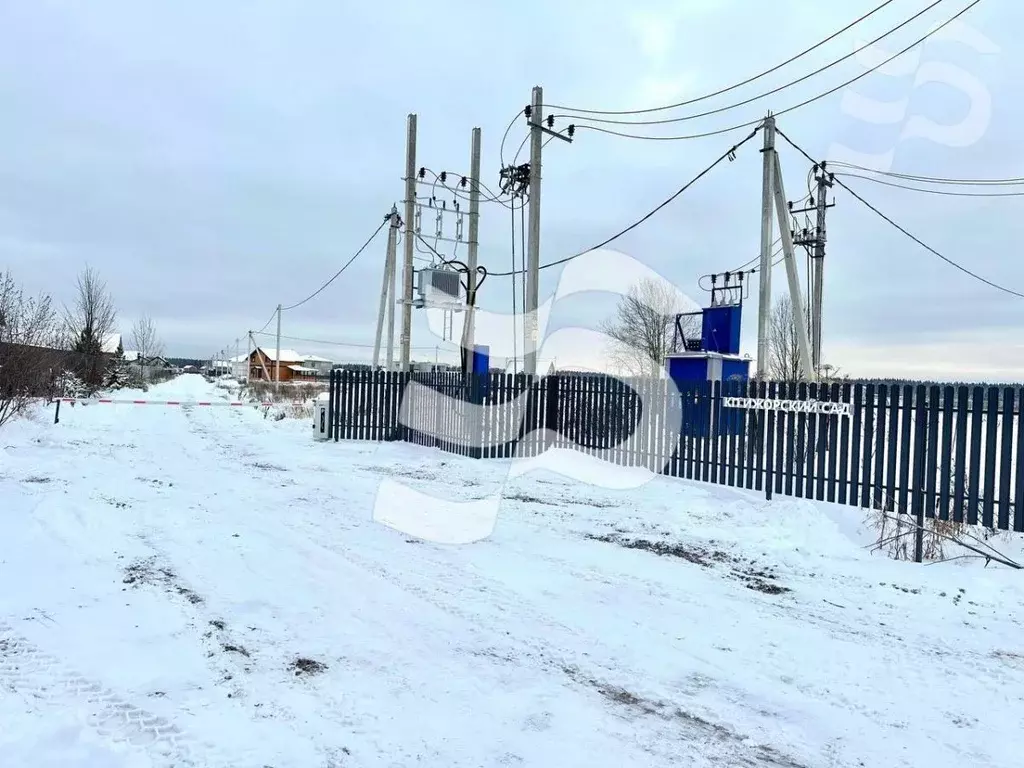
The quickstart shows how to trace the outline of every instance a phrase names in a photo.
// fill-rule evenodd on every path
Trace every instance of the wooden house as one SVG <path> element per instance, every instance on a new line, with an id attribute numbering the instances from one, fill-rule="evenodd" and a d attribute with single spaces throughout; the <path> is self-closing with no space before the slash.
<path id="1" fill-rule="evenodd" d="M 280 382 L 311 382 L 316 381 L 318 373 L 317 369 L 304 364 L 304 356 L 294 350 L 280 349 Z M 276 381 L 278 368 L 278 349 L 257 348 L 249 355 L 249 372 L 250 380 Z"/>

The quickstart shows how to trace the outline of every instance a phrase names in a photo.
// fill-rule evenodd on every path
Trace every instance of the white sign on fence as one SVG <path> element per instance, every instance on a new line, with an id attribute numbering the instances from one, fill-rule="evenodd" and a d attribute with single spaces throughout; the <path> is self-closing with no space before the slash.
<path id="1" fill-rule="evenodd" d="M 745 409 L 772 411 L 782 411 L 796 413 L 810 413 L 832 415 L 850 416 L 852 412 L 851 405 L 847 403 L 810 400 L 787 400 L 735 397 L 724 397 L 722 406 Z"/>

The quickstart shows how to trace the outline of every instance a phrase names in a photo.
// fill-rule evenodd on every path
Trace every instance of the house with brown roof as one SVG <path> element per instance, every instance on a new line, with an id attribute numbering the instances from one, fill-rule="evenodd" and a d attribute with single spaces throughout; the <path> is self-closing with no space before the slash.
<path id="1" fill-rule="evenodd" d="M 318 372 L 316 368 L 310 367 L 304 363 L 305 356 L 293 350 L 283 349 L 268 349 L 258 347 L 249 356 L 249 376 L 250 380 L 276 381 L 279 369 L 281 382 L 297 381 L 302 382 L 311 382 L 316 381 Z"/>

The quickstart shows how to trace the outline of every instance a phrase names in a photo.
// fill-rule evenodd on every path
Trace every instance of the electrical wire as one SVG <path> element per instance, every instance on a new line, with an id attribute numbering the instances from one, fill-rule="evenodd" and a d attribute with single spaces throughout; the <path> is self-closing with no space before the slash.
<path id="1" fill-rule="evenodd" d="M 512 128 L 521 115 L 524 114 L 524 109 L 519 109 L 508 125 L 503 135 L 499 149 L 499 158 L 502 167 L 505 167 L 503 152 L 506 141 Z"/>
<path id="2" fill-rule="evenodd" d="M 869 202 L 840 179 L 836 178 L 836 182 L 861 203 L 900 232 L 931 253 L 954 268 L 983 283 L 997 290 L 1019 298 L 1024 298 L 1024 294 L 1001 285 L 981 276 L 941 253 L 921 240 Z M 777 129 L 776 133 L 781 136 L 786 142 L 813 164 L 817 163 L 808 153 L 781 131 Z"/>
<path id="3" fill-rule="evenodd" d="M 1008 186 L 1024 184 L 1024 177 L 1016 177 L 981 179 L 964 179 L 908 174 L 880 170 L 845 162 L 835 161 L 829 161 L 828 165 L 834 167 L 850 168 L 854 170 L 907 181 L 940 185 L 977 186 Z"/>
<path id="4" fill-rule="evenodd" d="M 390 222 L 390 213 L 382 222 L 369 238 L 339 270 L 319 288 L 314 292 L 301 301 L 287 307 L 282 307 L 280 311 L 288 311 L 296 308 L 306 303 L 318 295 L 337 279 L 371 243 L 385 226 Z"/>
<path id="5" fill-rule="evenodd" d="M 889 5 L 894 0 L 887 0 L 814 45 L 773 67 L 738 83 L 704 95 L 681 102 L 664 106 L 632 110 L 602 110 L 582 109 L 559 105 L 545 105 L 546 108 L 553 110 L 563 110 L 581 114 L 625 115 L 634 114 L 646 114 L 673 109 L 697 103 L 734 90 L 769 75 L 821 47 Z"/>
<path id="6" fill-rule="evenodd" d="M 271 323 L 277 315 L 277 309 L 275 309 L 271 316 L 261 329 L 254 333 L 262 333 Z"/>
<path id="7" fill-rule="evenodd" d="M 491 195 L 490 197 L 481 197 L 479 202 L 491 202 L 499 204 L 507 208 L 514 206 L 514 200 L 512 204 L 507 201 L 501 199 L 501 195 L 496 195 L 488 188 L 482 182 L 478 182 L 479 186 Z M 469 202 L 470 200 L 469 193 L 461 191 L 453 187 L 448 186 L 447 182 L 440 182 L 444 188 L 453 194 L 457 198 Z M 430 169 L 424 169 L 439 179 L 441 177 Z"/>
<path id="8" fill-rule="evenodd" d="M 576 114 L 555 114 L 553 118 L 577 118 L 604 124 L 633 125 L 657 125 L 683 122 L 732 110 L 767 97 L 805 81 L 857 55 L 866 49 L 870 48 L 917 19 L 940 4 L 944 0 L 934 0 L 931 4 L 874 39 L 856 48 L 852 51 L 811 72 L 765 92 L 735 103 L 703 112 L 678 117 L 641 121 L 633 121 L 603 118 L 580 117 Z"/>
<path id="9" fill-rule="evenodd" d="M 373 344 L 364 344 L 348 342 L 343 342 L 313 339 L 307 338 L 281 335 L 282 340 L 303 342 L 313 344 L 371 349 L 376 346 Z M 424 346 L 412 346 L 411 349 L 418 349 L 423 350 L 436 348 L 433 346 Z M 261 333 L 258 335 L 273 336 L 277 335 L 272 333 Z"/>
<path id="10" fill-rule="evenodd" d="M 878 70 L 931 37 L 976 6 L 982 0 L 974 0 L 954 15 L 938 25 L 909 45 L 872 67 L 852 78 L 824 92 L 779 111 L 771 112 L 772 116 L 776 117 L 793 112 L 830 95 L 856 82 Z M 602 128 L 597 126 L 576 124 L 576 131 L 585 129 L 626 138 L 656 141 L 671 141 L 696 139 L 728 133 L 762 123 L 759 119 L 741 123 L 714 131 L 680 136 L 651 136 L 629 133 Z"/>
<path id="11" fill-rule="evenodd" d="M 850 173 L 836 173 L 834 177 L 856 178 L 865 180 L 885 186 L 928 194 L 958 197 L 1011 197 L 1024 196 L 1024 191 L 1000 192 L 983 192 L 953 191 L 918 187 L 865 175 Z"/>
<path id="12" fill-rule="evenodd" d="M 431 169 L 425 167 L 420 170 L 435 176 L 435 184 L 440 183 L 446 189 L 456 194 L 456 196 L 462 196 L 468 200 L 468 193 L 458 191 L 454 188 L 448 186 L 447 181 L 442 181 L 439 174 Z M 477 180 L 478 187 L 486 192 L 489 198 L 481 196 L 481 201 L 499 201 L 502 195 L 494 193 L 482 180 Z M 469 174 L 461 174 L 449 171 L 441 170 L 443 174 L 461 179 L 466 179 L 467 184 L 471 183 Z"/>
<path id="13" fill-rule="evenodd" d="M 759 127 L 749 133 L 746 137 L 729 148 L 708 166 L 661 203 L 638 220 L 598 244 L 570 256 L 546 264 L 540 265 L 539 269 L 544 269 L 566 263 L 584 254 L 605 246 L 636 228 L 671 203 L 690 188 L 694 184 L 706 175 L 723 161 L 733 156 L 737 150 L 755 136 L 760 129 Z M 511 276 L 518 273 L 513 267 L 512 271 L 503 273 L 499 272 L 488 272 L 492 276 Z"/>

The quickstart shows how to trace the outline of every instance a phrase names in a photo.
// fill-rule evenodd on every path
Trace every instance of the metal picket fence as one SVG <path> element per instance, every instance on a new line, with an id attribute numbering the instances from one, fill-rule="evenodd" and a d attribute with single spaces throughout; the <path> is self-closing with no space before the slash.
<path id="1" fill-rule="evenodd" d="M 572 448 L 622 465 L 644 467 L 667 475 L 765 492 L 954 521 L 1004 530 L 1024 531 L 1024 510 L 1016 501 L 1024 497 L 1024 432 L 1020 428 L 1024 391 L 1018 387 L 950 386 L 914 384 L 697 383 L 678 389 L 670 381 L 591 375 L 528 376 L 500 374 L 468 377 L 459 373 L 406 373 L 335 371 L 330 377 L 329 438 L 336 440 L 402 440 L 480 459 L 534 456 L 549 448 Z M 776 410 L 779 401 L 803 403 L 808 410 Z"/>

